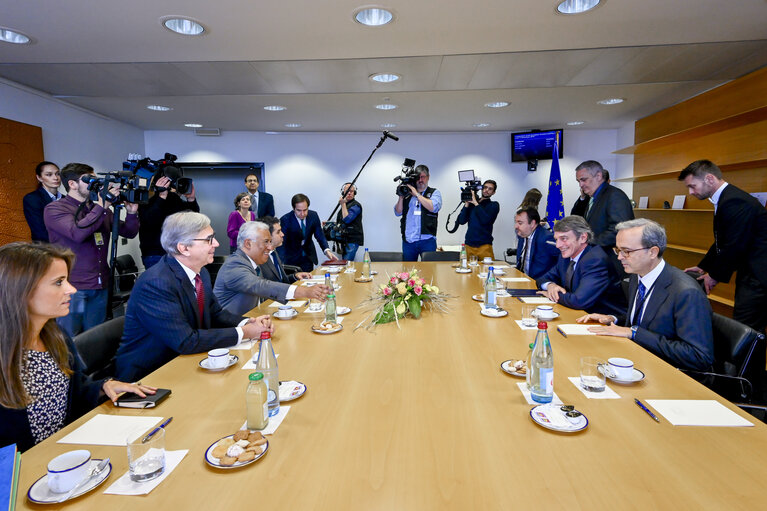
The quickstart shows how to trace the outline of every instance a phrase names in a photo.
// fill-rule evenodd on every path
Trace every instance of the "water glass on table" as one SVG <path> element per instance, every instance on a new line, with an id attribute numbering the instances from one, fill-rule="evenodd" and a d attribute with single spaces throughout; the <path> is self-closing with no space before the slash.
<path id="1" fill-rule="evenodd" d="M 129 466 L 129 476 L 132 481 L 137 482 L 149 481 L 159 476 L 164 472 L 165 466 L 165 429 L 161 428 L 145 441 L 147 434 L 143 432 L 137 436 L 135 434 L 128 437 L 127 442 L 127 450 Z"/>
<path id="2" fill-rule="evenodd" d="M 605 361 L 595 357 L 582 357 L 580 360 L 580 383 L 581 387 L 590 392 L 604 392 L 606 383 L 605 380 L 604 368 L 606 365 Z"/>
<path id="3" fill-rule="evenodd" d="M 534 313 L 536 309 L 536 305 L 523 304 L 521 308 L 522 314 L 521 318 L 523 327 L 536 327 L 538 321 Z"/>

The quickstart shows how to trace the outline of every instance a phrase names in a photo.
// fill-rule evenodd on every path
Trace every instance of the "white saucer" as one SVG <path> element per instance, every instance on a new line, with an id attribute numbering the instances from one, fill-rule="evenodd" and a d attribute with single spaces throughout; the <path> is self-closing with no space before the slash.
<path id="1" fill-rule="evenodd" d="M 465 274 L 472 273 L 473 270 L 470 268 L 456 268 L 455 271 L 456 273 Z"/>
<path id="2" fill-rule="evenodd" d="M 530 411 L 530 417 L 538 425 L 547 429 L 564 433 L 573 433 L 581 431 L 588 427 L 589 422 L 585 415 L 581 414 L 579 417 L 569 420 L 561 410 L 561 405 L 556 405 L 548 403 L 533 407 Z M 561 415 L 561 418 L 556 416 L 556 423 L 547 418 L 556 414 Z"/>
<path id="3" fill-rule="evenodd" d="M 341 316 L 350 313 L 352 309 L 348 307 L 340 306 L 338 306 L 336 310 L 336 314 Z"/>
<path id="4" fill-rule="evenodd" d="M 491 309 L 481 308 L 480 311 L 483 316 L 494 318 L 500 318 L 508 315 L 508 311 L 504 310 L 503 309 L 500 313 L 496 312 L 489 312 L 491 311 L 495 311 L 495 309 Z"/>
<path id="5" fill-rule="evenodd" d="M 621 379 L 616 378 L 618 377 L 612 377 L 606 374 L 605 375 L 608 379 L 615 383 L 622 384 L 632 384 L 641 381 L 645 378 L 645 374 L 640 370 L 634 367 L 633 371 L 632 378 L 627 380 Z"/>
<path id="6" fill-rule="evenodd" d="M 27 494 L 28 499 L 33 503 L 42 504 L 52 504 L 56 503 L 67 493 L 54 493 L 50 491 L 47 481 L 47 474 L 45 474 L 30 487 Z M 87 483 L 73 494 L 67 501 L 71 500 L 91 491 L 103 483 L 111 473 L 112 467 L 110 462 L 105 470 L 93 478 Z M 90 464 L 90 469 L 96 466 L 102 459 L 91 459 Z"/>
<path id="7" fill-rule="evenodd" d="M 482 294 L 475 294 L 477 295 L 472 295 L 472 299 L 476 301 L 483 302 L 484 300 L 484 298 Z"/>
<path id="8" fill-rule="evenodd" d="M 295 318 L 298 314 L 297 310 L 293 309 L 291 315 L 285 316 L 278 314 L 279 311 L 275 311 L 272 315 L 276 318 L 282 320 L 291 320 Z"/>
<path id="9" fill-rule="evenodd" d="M 303 396 L 307 389 L 306 385 L 300 382 L 295 382 L 299 384 L 295 390 L 294 389 L 290 396 L 284 399 L 280 399 L 281 403 L 292 401 L 299 398 L 299 397 Z M 280 388 L 289 383 L 287 382 L 282 382 L 282 380 L 279 384 Z"/>
<path id="10" fill-rule="evenodd" d="M 213 368 L 209 367 L 208 363 L 208 359 L 207 357 L 201 360 L 198 365 L 202 368 L 209 371 L 214 372 L 222 371 L 234 365 L 238 362 L 239 358 L 237 355 L 230 355 L 230 359 L 229 363 L 225 366 L 221 368 Z"/>
<path id="11" fill-rule="evenodd" d="M 557 318 L 561 315 L 557 312 L 553 312 L 553 316 L 542 318 L 544 317 L 538 318 L 538 314 L 534 311 L 530 314 L 537 318 L 543 321 L 549 321 Z"/>

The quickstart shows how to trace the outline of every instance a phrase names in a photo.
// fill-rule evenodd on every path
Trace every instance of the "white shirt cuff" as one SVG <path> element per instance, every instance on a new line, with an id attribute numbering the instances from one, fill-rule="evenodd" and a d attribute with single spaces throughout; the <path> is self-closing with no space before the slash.
<path id="1" fill-rule="evenodd" d="M 548 285 L 552 282 L 546 282 L 542 284 L 541 287 L 543 290 L 547 290 Z"/>
<path id="2" fill-rule="evenodd" d="M 242 327 L 243 326 L 251 319 L 250 318 L 245 319 L 239 323 L 237 327 L 235 327 L 236 330 L 238 335 L 238 339 L 237 344 L 240 344 L 243 340 L 244 333 Z"/>
<path id="3" fill-rule="evenodd" d="M 296 285 L 290 285 L 286 293 L 286 300 L 291 300 L 294 298 L 296 290 L 298 286 Z"/>

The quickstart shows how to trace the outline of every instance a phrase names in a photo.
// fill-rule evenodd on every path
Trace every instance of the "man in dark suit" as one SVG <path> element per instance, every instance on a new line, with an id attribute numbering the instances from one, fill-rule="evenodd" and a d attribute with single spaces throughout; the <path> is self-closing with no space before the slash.
<path id="1" fill-rule="evenodd" d="M 698 266 L 685 269 L 699 272 L 707 295 L 720 282 L 729 282 L 734 271 L 736 275 L 733 318 L 759 331 L 764 331 L 767 324 L 767 212 L 757 199 L 740 189 L 724 181 L 721 170 L 709 160 L 699 160 L 690 164 L 680 173 L 679 180 L 685 182 L 690 194 L 700 199 L 709 199 L 714 205 L 714 242 Z"/>
<path id="2" fill-rule="evenodd" d="M 44 223 L 44 208 L 48 204 L 63 197 L 59 189 L 61 182 L 60 170 L 56 164 L 48 161 L 43 161 L 38 164 L 35 169 L 36 177 L 40 185 L 36 190 L 25 195 L 23 199 L 23 209 L 26 220 L 30 229 L 32 241 L 49 242 L 49 235 Z"/>
<path id="3" fill-rule="evenodd" d="M 128 303 L 123 337 L 116 355 L 116 378 L 122 381 L 136 381 L 181 354 L 203 353 L 213 349 L 233 346 L 245 339 L 253 338 L 258 339 L 263 331 L 274 331 L 268 315 L 249 319 L 231 313 L 221 308 L 213 293 L 208 272 L 203 266 L 212 262 L 217 242 L 208 217 L 199 213 L 187 211 L 168 216 L 163 225 L 161 242 L 167 253 L 162 259 L 139 277 L 133 289 Z"/>
<path id="4" fill-rule="evenodd" d="M 607 257 L 603 250 L 598 247 L 589 245 L 593 234 L 585 220 L 579 216 L 568 216 L 556 223 L 554 227 L 554 235 L 560 255 L 557 265 L 535 281 L 543 291 L 538 293 L 557 303 L 570 308 L 609 314 L 618 314 L 625 310 L 626 300 L 621 290 L 618 276 L 612 271 Z"/>
<path id="5" fill-rule="evenodd" d="M 539 278 L 555 266 L 559 258 L 559 251 L 556 247 L 552 233 L 546 229 L 540 226 L 540 217 L 536 208 L 530 207 L 525 209 L 518 210 L 515 217 L 515 230 L 518 239 L 516 268 L 534 279 Z"/>
<path id="6" fill-rule="evenodd" d="M 264 223 L 256 221 L 244 223 L 240 228 L 237 241 L 238 249 L 228 257 L 217 275 L 214 291 L 215 296 L 224 309 L 238 315 L 243 315 L 258 305 L 260 301 L 269 299 L 284 303 L 293 299 L 315 299 L 323 301 L 332 290 L 322 284 L 310 287 L 293 285 L 264 278 L 261 274 L 260 266 L 265 264 L 269 259 L 272 243 L 269 227 Z"/>
<path id="7" fill-rule="evenodd" d="M 666 246 L 666 234 L 664 228 L 652 220 L 642 218 L 617 224 L 616 251 L 621 262 L 630 277 L 628 309 L 619 315 L 589 314 L 577 319 L 577 322 L 597 321 L 603 324 L 589 329 L 594 333 L 629 338 L 677 367 L 699 370 L 709 370 L 714 360 L 714 348 L 710 305 L 704 293 L 693 279 L 680 270 L 667 263 L 661 258 Z"/>
<path id="8" fill-rule="evenodd" d="M 284 236 L 279 218 L 271 216 L 267 216 L 258 219 L 262 222 L 269 226 L 269 231 L 272 242 L 271 244 L 272 250 L 267 261 L 259 266 L 263 277 L 276 282 L 282 282 L 288 284 L 292 284 L 299 280 L 308 279 L 312 278 L 312 274 L 308 272 L 294 272 L 290 273 L 286 271 L 277 250 L 283 244 Z"/>
<path id="9" fill-rule="evenodd" d="M 283 244 L 278 250 L 280 256 L 285 264 L 299 266 L 303 271 L 310 272 L 318 262 L 318 260 L 312 237 L 314 237 L 328 258 L 334 260 L 338 259 L 329 248 L 321 226 L 321 222 L 317 213 L 308 209 L 310 204 L 309 198 L 303 194 L 295 194 L 291 200 L 293 210 L 280 218 L 284 240 Z"/>
<path id="10" fill-rule="evenodd" d="M 259 178 L 256 174 L 250 173 L 245 178 L 245 184 L 251 199 L 251 206 L 250 210 L 256 213 L 256 218 L 275 215 L 274 202 L 272 194 L 258 191 L 260 185 Z"/>

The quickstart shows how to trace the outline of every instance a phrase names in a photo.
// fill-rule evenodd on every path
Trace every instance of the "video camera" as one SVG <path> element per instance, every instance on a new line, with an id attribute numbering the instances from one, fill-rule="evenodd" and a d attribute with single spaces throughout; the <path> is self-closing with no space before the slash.
<path id="1" fill-rule="evenodd" d="M 91 201 L 98 201 L 99 195 L 104 198 L 104 200 L 116 205 L 124 202 L 140 204 L 148 202 L 148 196 L 147 179 L 128 171 L 112 172 L 99 174 L 105 177 L 95 177 L 91 175 L 83 175 L 81 179 L 84 183 L 87 183 Z M 119 189 L 116 195 L 109 189 L 111 184 L 118 184 Z"/>
<path id="2" fill-rule="evenodd" d="M 324 224 L 323 228 L 323 232 L 327 240 L 342 244 L 348 243 L 348 230 L 346 226 L 343 222 L 339 222 L 329 221 Z"/>
<path id="3" fill-rule="evenodd" d="M 415 160 L 409 158 L 405 158 L 400 175 L 394 178 L 395 182 L 399 181 L 400 183 L 396 189 L 396 196 L 406 197 L 411 194 L 408 184 L 409 185 L 416 187 L 419 177 L 419 173 L 415 169 Z"/>
<path id="4" fill-rule="evenodd" d="M 185 195 L 191 191 L 193 179 L 189 178 L 183 177 L 183 171 L 175 165 L 178 156 L 166 152 L 162 160 L 151 160 L 150 158 L 138 159 L 129 159 L 123 163 L 123 171 L 134 173 L 151 180 L 151 189 L 161 193 L 171 188 L 175 189 L 178 194 Z M 171 181 L 168 188 L 156 186 L 156 182 L 162 177 L 168 177 Z"/>
<path id="5" fill-rule="evenodd" d="M 462 171 L 458 171 L 458 175 L 459 181 L 463 182 L 465 185 L 461 190 L 461 202 L 471 202 L 477 195 L 477 193 L 481 193 L 482 189 L 481 180 L 476 178 L 475 179 L 474 170 L 464 170 Z"/>

